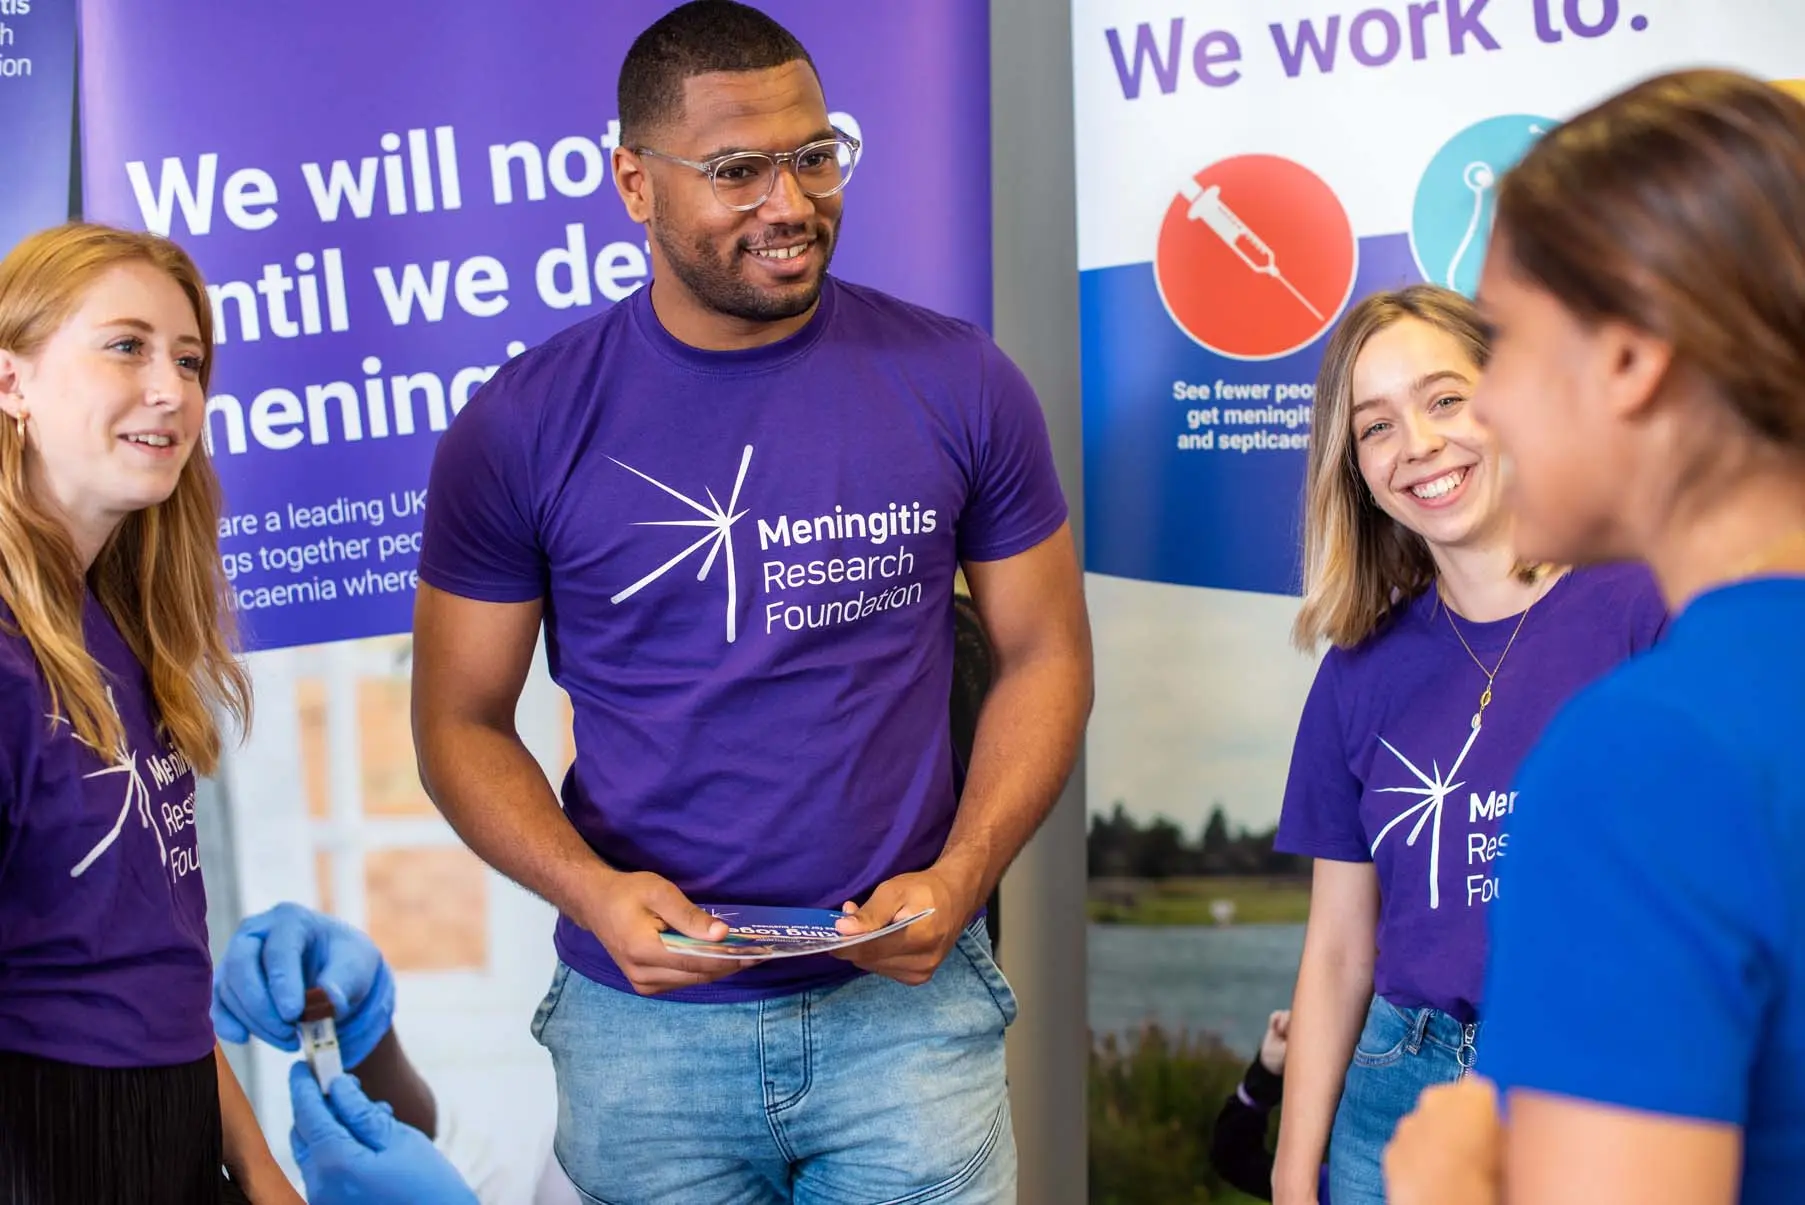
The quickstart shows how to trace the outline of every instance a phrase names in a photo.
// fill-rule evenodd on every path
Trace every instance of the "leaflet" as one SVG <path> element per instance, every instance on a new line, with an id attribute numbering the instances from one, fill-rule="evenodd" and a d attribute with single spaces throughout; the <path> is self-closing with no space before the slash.
<path id="1" fill-rule="evenodd" d="M 762 960 L 832 952 L 885 936 L 915 923 L 932 914 L 934 909 L 928 908 L 871 932 L 849 935 L 836 931 L 835 922 L 852 914 L 840 910 L 742 905 L 702 905 L 704 910 L 729 924 L 729 933 L 720 941 L 701 940 L 668 929 L 659 935 L 667 948 L 698 957 L 741 960 Z"/>

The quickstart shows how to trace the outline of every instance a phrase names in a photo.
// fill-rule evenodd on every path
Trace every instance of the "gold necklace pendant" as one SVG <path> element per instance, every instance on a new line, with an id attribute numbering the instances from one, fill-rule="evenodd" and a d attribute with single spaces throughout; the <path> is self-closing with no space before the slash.
<path id="1" fill-rule="evenodd" d="M 1488 683 L 1480 699 L 1478 709 L 1474 714 L 1471 721 L 1471 729 L 1476 732 L 1481 729 L 1483 713 L 1491 701 L 1492 696 L 1491 682 L 1488 678 Z"/>
<path id="2" fill-rule="evenodd" d="M 1451 628 L 1470 658 L 1485 676 L 1487 684 L 1480 698 L 1478 709 L 1472 717 L 1471 727 L 1474 732 L 1481 730 L 1483 713 L 1492 701 L 1495 680 L 1535 604 L 1547 594 L 1545 589 L 1524 609 L 1496 665 L 1488 670 L 1468 643 L 1455 620 L 1452 608 L 1445 608 Z"/>

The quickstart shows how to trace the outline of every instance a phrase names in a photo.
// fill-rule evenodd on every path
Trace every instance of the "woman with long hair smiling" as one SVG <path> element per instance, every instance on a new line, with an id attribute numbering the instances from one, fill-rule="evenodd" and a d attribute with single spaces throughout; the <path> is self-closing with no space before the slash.
<path id="1" fill-rule="evenodd" d="M 213 1035 L 206 907 L 194 825 L 195 774 L 212 772 L 222 752 L 218 713 L 248 719 L 249 683 L 230 646 L 231 619 L 218 551 L 219 488 L 201 441 L 212 352 L 210 301 L 192 260 L 169 240 L 95 225 L 73 224 L 30 236 L 0 262 L 0 1197 L 33 1205 L 189 1205 L 243 1191 L 258 1205 L 299 1201 L 272 1157 Z"/>

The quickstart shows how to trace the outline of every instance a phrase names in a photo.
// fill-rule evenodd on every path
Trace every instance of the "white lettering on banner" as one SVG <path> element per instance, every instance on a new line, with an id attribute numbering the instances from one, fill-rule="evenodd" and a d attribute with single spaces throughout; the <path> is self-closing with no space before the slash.
<path id="1" fill-rule="evenodd" d="M 237 395 L 218 393 L 208 399 L 204 437 L 210 455 L 243 456 L 253 445 L 267 451 L 283 451 L 303 444 L 322 445 L 338 440 L 349 442 L 443 431 L 468 402 L 473 393 L 500 368 L 495 364 L 462 368 L 447 381 L 434 372 L 395 373 L 384 377 L 382 360 L 370 355 L 363 360 L 362 404 L 358 386 L 343 380 L 305 386 L 302 395 L 276 386 L 255 394 L 248 408 Z M 506 348 L 509 359 L 526 350 L 526 344 L 514 340 Z"/>
<path id="2" fill-rule="evenodd" d="M 135 209 L 145 229 L 186 240 L 304 223 L 309 250 L 221 251 L 226 270 L 206 286 L 218 344 L 261 344 L 347 334 L 357 320 L 386 319 L 392 329 L 419 328 L 519 313 L 511 290 L 529 274 L 542 309 L 557 311 L 623 301 L 646 284 L 651 267 L 648 241 L 608 241 L 586 223 L 557 220 L 558 237 L 494 255 L 428 233 L 384 243 L 423 248 L 409 260 L 354 263 L 362 243 L 330 234 L 334 223 L 417 217 L 464 208 L 468 181 L 473 203 L 500 206 L 592 197 L 608 188 L 621 128 L 617 119 L 594 131 L 509 132 L 460 148 L 455 126 L 430 124 L 360 135 L 356 147 L 314 149 L 306 160 L 268 166 L 236 161 L 233 149 L 192 145 L 175 155 L 117 161 L 111 208 Z M 288 361 L 322 364 L 314 381 L 260 379 L 235 362 L 231 390 L 207 398 L 202 435 L 209 453 L 221 459 L 442 433 L 505 360 L 480 353 L 461 366 L 406 362 L 411 344 L 388 343 L 381 358 L 342 340 L 321 354 Z M 395 485 L 386 497 L 344 498 L 318 505 L 284 496 L 219 520 L 220 560 L 236 608 L 244 611 L 332 603 L 342 598 L 400 594 L 416 589 L 421 534 L 417 529 L 426 491 Z M 691 551 L 727 583 L 726 631 L 731 643 L 750 575 L 734 563 L 733 526 L 744 510 L 685 499 L 712 528 Z M 935 516 L 908 512 L 836 521 L 778 519 L 802 528 L 795 543 L 841 539 L 849 529 L 876 545 L 934 529 Z M 825 585 L 895 577 L 913 567 L 913 556 L 899 552 L 777 569 L 782 579 Z M 651 572 L 615 595 L 621 602 L 672 567 L 652 564 Z M 856 117 L 835 111 L 829 121 L 855 138 L 863 136 Z M 0 0 L 0 17 L 29 11 L 30 0 Z M 509 360 L 527 350 L 526 341 L 495 339 Z M 14 44 L 12 27 L 0 21 L 0 48 Z M 444 238 L 456 239 L 461 226 L 437 226 Z M 468 346 L 462 337 L 434 347 Z"/>
<path id="3" fill-rule="evenodd" d="M 1185 429 L 1177 433 L 1176 444 L 1179 451 L 1230 451 L 1244 454 L 1257 451 L 1291 451 L 1308 449 L 1313 413 L 1310 405 L 1282 405 L 1278 403 L 1310 400 L 1315 389 L 1310 383 L 1229 382 L 1218 379 L 1212 384 L 1173 381 L 1172 396 L 1175 401 L 1249 401 L 1276 403 L 1257 407 L 1230 406 L 1190 407 L 1181 412 Z"/>
<path id="4" fill-rule="evenodd" d="M 430 131 L 419 127 L 405 132 L 408 149 L 405 165 L 401 153 L 402 137 L 392 132 L 383 134 L 377 143 L 385 154 L 360 158 L 355 174 L 348 159 L 336 160 L 323 172 L 318 162 L 302 163 L 300 169 L 321 223 L 338 222 L 343 211 L 360 220 L 370 217 L 375 208 L 377 175 L 380 167 L 387 213 L 392 216 L 461 208 L 461 189 L 454 128 L 441 125 Z"/>
<path id="5" fill-rule="evenodd" d="M 336 582 L 330 578 L 315 578 L 308 581 L 241 589 L 234 592 L 233 601 L 238 609 L 247 611 L 277 608 L 303 603 L 332 602 L 340 596 Z"/>
<path id="6" fill-rule="evenodd" d="M 412 566 L 420 551 L 423 534 L 417 527 L 407 531 L 405 520 L 422 518 L 427 489 L 394 489 L 385 496 L 357 497 L 343 495 L 329 502 L 310 504 L 292 502 L 264 513 L 222 516 L 219 528 L 222 542 L 261 535 L 269 541 L 249 548 L 222 548 L 221 559 L 228 581 L 233 583 L 232 602 L 240 610 L 262 610 L 355 597 L 403 594 L 417 589 L 418 575 Z M 257 571 L 294 576 L 292 581 L 242 586 L 237 579 Z M 286 531 L 310 533 L 299 542 L 274 539 Z M 343 575 L 336 578 L 317 576 L 320 569 L 338 568 Z M 373 535 L 343 529 L 377 529 Z M 403 568 L 386 567 L 393 560 L 402 560 Z"/>

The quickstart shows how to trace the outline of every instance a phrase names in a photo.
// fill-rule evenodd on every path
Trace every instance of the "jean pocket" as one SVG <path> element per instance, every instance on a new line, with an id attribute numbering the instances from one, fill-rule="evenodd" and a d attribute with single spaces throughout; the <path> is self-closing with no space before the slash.
<path id="1" fill-rule="evenodd" d="M 571 968 L 560 961 L 554 972 L 549 989 L 537 1007 L 531 1023 L 531 1033 L 535 1041 L 545 1045 L 544 1032 L 556 1009 L 571 974 Z"/>
<path id="2" fill-rule="evenodd" d="M 981 920 L 963 930 L 958 940 L 956 946 L 985 986 L 997 1007 L 1005 1028 L 1012 1024 L 1019 1012 L 1019 1003 L 1012 988 L 991 951 L 987 932 Z"/>
<path id="3" fill-rule="evenodd" d="M 1403 1056 L 1411 1032 L 1411 1018 L 1381 997 L 1375 996 L 1353 1054 L 1353 1063 L 1366 1067 L 1384 1066 L 1395 1062 Z"/>

